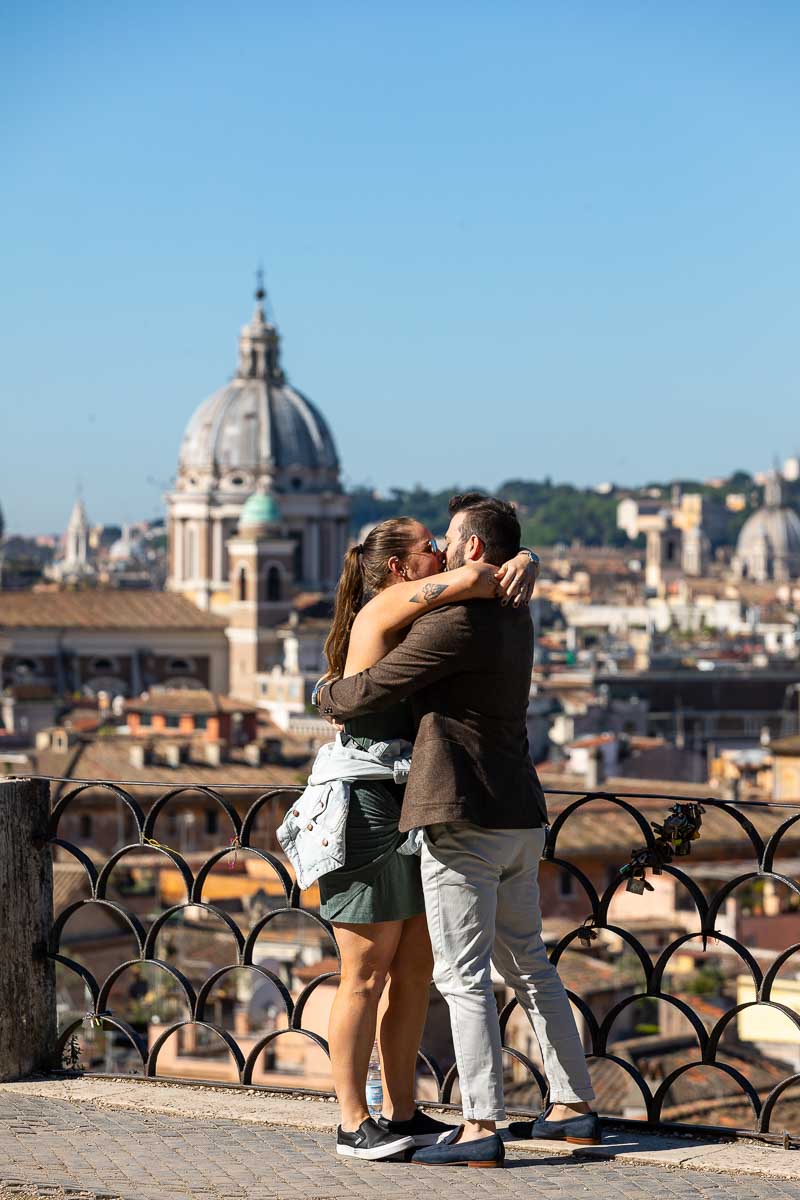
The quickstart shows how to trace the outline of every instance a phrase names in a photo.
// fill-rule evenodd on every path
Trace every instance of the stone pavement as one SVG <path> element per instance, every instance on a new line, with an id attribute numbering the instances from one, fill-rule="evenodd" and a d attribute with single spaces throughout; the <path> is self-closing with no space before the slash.
<path id="1" fill-rule="evenodd" d="M 88 1081 L 69 1081 L 69 1100 L 36 1093 L 36 1083 L 0 1084 L 0 1197 L 61 1197 L 112 1200 L 358 1200 L 430 1200 L 431 1189 L 448 1189 L 461 1198 L 546 1197 L 550 1200 L 614 1200 L 657 1197 L 661 1200 L 785 1200 L 800 1200 L 800 1167 L 796 1179 L 727 1173 L 721 1165 L 701 1171 L 637 1160 L 598 1158 L 562 1145 L 538 1146 L 537 1152 L 520 1143 L 510 1146 L 507 1170 L 426 1169 L 407 1164 L 363 1164 L 335 1156 L 330 1129 L 336 1109 L 324 1102 L 144 1083 Z M 228 1111 L 249 1100 L 256 1107 L 270 1104 L 273 1121 L 233 1119 Z M 277 1118 L 287 1102 L 293 1108 L 294 1125 Z M 165 1095 L 173 1113 L 159 1112 L 158 1094 Z M 682 1143 L 683 1162 L 698 1148 L 696 1143 Z M 60 1085 L 39 1084 L 39 1092 L 65 1089 Z M 800 1152 L 760 1151 L 765 1154 L 800 1156 Z M 201 1102 L 190 1099 L 198 1093 L 211 1098 Z M 75 1099 L 80 1090 L 96 1099 Z M 728 1160 L 739 1148 L 727 1146 Z M 602 1148 L 610 1154 L 625 1146 Z M 128 1102 L 138 1093 L 138 1105 Z"/>

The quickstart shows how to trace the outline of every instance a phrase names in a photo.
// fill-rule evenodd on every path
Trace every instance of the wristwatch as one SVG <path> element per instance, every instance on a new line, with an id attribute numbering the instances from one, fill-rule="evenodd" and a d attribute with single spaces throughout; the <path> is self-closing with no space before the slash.
<path id="1" fill-rule="evenodd" d="M 540 566 L 540 560 L 538 555 L 530 549 L 525 547 L 521 547 L 521 552 L 526 553 L 529 557 L 532 564 L 536 566 Z"/>

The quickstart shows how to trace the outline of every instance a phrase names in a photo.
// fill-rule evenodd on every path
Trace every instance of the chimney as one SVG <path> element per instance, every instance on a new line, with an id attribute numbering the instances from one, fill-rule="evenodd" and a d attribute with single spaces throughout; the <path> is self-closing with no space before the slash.
<path id="1" fill-rule="evenodd" d="M 599 746 L 590 748 L 587 758 L 587 763 L 585 777 L 585 784 L 587 791 L 592 791 L 597 789 L 604 779 L 604 761 L 602 749 Z"/>
<path id="2" fill-rule="evenodd" d="M 252 766 L 257 766 L 261 765 L 262 758 L 260 745 L 256 742 L 249 742 L 244 747 L 244 757 L 246 762 Z"/>
<path id="3" fill-rule="evenodd" d="M 219 767 L 222 760 L 222 745 L 218 740 L 211 742 L 205 742 L 203 746 L 203 754 L 205 763 L 210 766 L 215 767 Z"/>
<path id="4" fill-rule="evenodd" d="M 135 742 L 129 746 L 129 759 L 131 766 L 137 769 L 141 769 L 152 762 L 152 748 L 149 744 L 140 742 Z"/>
<path id="5" fill-rule="evenodd" d="M 180 747 L 176 744 L 170 743 L 163 746 L 163 753 L 164 763 L 168 766 L 174 769 L 180 765 L 181 757 Z"/>

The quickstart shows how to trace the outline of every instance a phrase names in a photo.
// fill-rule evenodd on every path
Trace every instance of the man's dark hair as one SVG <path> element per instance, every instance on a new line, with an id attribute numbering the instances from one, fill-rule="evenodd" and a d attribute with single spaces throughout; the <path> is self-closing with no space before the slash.
<path id="1" fill-rule="evenodd" d="M 480 492 L 474 491 L 452 497 L 449 503 L 449 512 L 451 517 L 461 512 L 467 513 L 462 526 L 461 537 L 464 542 L 472 533 L 479 537 L 484 544 L 484 556 L 487 562 L 499 566 L 516 555 L 520 549 L 521 531 L 515 509 L 511 504 Z"/>

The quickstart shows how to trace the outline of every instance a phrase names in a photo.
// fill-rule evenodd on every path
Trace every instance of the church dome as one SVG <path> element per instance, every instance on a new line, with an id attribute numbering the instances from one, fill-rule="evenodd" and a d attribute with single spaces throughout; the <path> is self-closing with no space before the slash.
<path id="1" fill-rule="evenodd" d="M 786 508 L 769 508 L 765 507 L 760 509 L 747 520 L 741 530 L 737 545 L 737 554 L 745 556 L 766 546 L 771 554 L 782 556 L 800 555 L 800 518 L 793 510 Z"/>
<path id="2" fill-rule="evenodd" d="M 800 516 L 791 509 L 783 506 L 779 479 L 774 473 L 767 482 L 764 505 L 745 522 L 740 533 L 737 544 L 736 559 L 742 573 L 756 579 L 779 578 L 794 578 L 800 576 Z"/>
<path id="3" fill-rule="evenodd" d="M 240 332 L 238 367 L 234 376 L 198 408 L 188 423 L 181 446 L 176 481 L 168 496 L 168 589 L 183 593 L 201 608 L 226 612 L 239 581 L 233 583 L 231 549 L 239 535 L 275 543 L 270 551 L 279 557 L 287 581 L 307 592 L 334 591 L 349 535 L 349 498 L 342 486 L 336 445 L 327 422 L 314 405 L 289 382 L 281 366 L 279 333 L 265 312 L 265 292 L 259 278 L 254 315 Z"/>
<path id="4" fill-rule="evenodd" d="M 192 474 L 214 479 L 229 477 L 231 472 L 242 471 L 255 480 L 270 474 L 276 483 L 296 487 L 316 483 L 329 486 L 335 484 L 339 468 L 338 455 L 329 426 L 314 405 L 287 380 L 280 364 L 278 332 L 265 318 L 263 287 L 256 291 L 257 306 L 251 322 L 240 334 L 239 366 L 235 377 L 201 404 L 188 423 L 180 451 L 179 470 L 192 486 Z M 297 478 L 281 480 L 280 476 L 296 474 Z"/>

